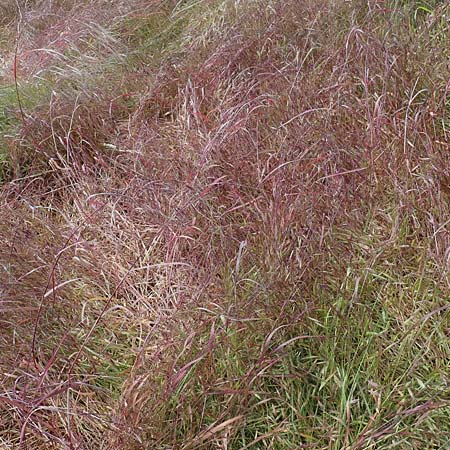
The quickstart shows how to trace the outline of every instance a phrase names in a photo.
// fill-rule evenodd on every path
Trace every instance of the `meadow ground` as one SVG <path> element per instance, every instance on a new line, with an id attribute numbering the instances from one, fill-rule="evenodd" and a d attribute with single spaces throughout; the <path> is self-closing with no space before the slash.
<path id="1" fill-rule="evenodd" d="M 450 449 L 450 78 L 450 5 L 439 0 L 117 0 L 0 0 L 0 449 L 172 450 L 305 449 L 325 450 Z"/>

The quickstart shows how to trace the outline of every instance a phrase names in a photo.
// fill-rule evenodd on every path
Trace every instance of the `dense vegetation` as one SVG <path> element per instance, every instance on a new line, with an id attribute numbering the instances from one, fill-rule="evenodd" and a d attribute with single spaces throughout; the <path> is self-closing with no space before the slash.
<path id="1" fill-rule="evenodd" d="M 428 0 L 134 0 L 2 1 L 0 12 L 0 448 L 156 450 L 321 449 L 450 449 L 450 146 L 450 8 L 447 2 Z"/>

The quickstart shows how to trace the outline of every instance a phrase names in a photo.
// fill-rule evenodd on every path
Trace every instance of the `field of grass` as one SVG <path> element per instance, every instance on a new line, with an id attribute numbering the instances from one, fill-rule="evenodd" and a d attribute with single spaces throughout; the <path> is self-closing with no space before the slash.
<path id="1" fill-rule="evenodd" d="M 147 450 L 389 450 L 450 450 L 450 4 L 440 0 L 69 0 L 0 0 L 0 387 L 0 449 Z"/>

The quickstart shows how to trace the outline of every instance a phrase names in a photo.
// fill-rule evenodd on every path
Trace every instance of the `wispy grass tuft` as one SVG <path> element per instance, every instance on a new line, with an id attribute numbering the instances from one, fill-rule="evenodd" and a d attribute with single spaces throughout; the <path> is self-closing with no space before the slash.
<path id="1" fill-rule="evenodd" d="M 44 0 L 8 6 L 0 36 L 0 48 L 6 48 L 0 81 L 0 312 L 1 390 L 0 443 L 8 448 L 153 449 L 335 449 L 444 449 L 450 446 L 449 326 L 449 154 L 448 5 L 444 2 L 350 2 L 205 0 L 105 2 L 101 0 L 62 2 Z"/>

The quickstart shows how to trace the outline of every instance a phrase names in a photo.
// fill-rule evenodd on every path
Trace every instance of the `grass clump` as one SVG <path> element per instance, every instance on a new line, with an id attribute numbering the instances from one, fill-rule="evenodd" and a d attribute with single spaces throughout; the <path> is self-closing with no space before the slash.
<path id="1" fill-rule="evenodd" d="M 437 2 L 392 2 L 388 4 L 336 2 L 257 1 L 111 2 L 94 1 L 52 2 L 22 3 L 8 21 L 6 35 L 20 29 L 14 77 L 14 56 L 8 54 L 0 94 L 0 141 L 2 157 L 0 283 L 1 336 L 0 443 L 17 448 L 174 449 L 444 449 L 450 444 L 449 331 L 448 128 L 448 4 Z"/>

